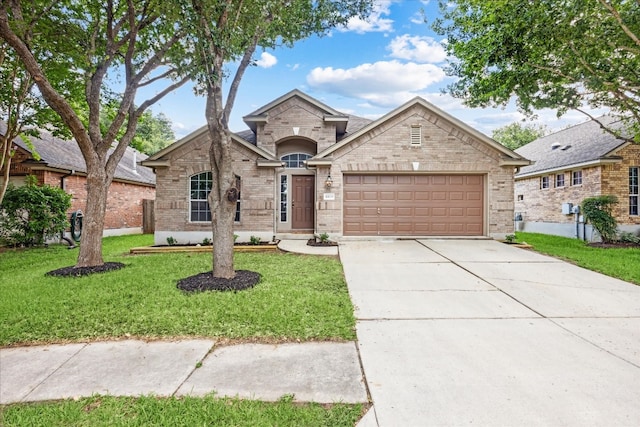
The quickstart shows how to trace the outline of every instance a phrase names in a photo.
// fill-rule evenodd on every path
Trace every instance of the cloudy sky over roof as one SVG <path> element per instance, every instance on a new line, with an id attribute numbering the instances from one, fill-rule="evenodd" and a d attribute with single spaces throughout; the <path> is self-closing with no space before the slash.
<path id="1" fill-rule="evenodd" d="M 441 92 L 453 80 L 443 72 L 448 58 L 442 44 L 442 37 L 434 33 L 429 24 L 439 15 L 437 0 L 378 0 L 373 14 L 367 22 L 353 18 L 347 29 L 335 29 L 331 34 L 321 38 L 316 37 L 298 42 L 294 47 L 263 51 L 259 49 L 255 54 L 256 66 L 247 70 L 240 87 L 230 123 L 231 131 L 241 131 L 247 128 L 241 117 L 294 89 L 298 89 L 342 112 L 372 119 L 378 118 L 416 96 L 421 96 L 469 125 L 490 136 L 493 129 L 525 118 L 512 106 L 502 109 L 468 109 L 460 101 Z M 189 85 L 164 99 L 153 108 L 154 113 L 163 112 L 172 120 L 176 136 L 180 138 L 205 124 L 203 98 L 194 95 Z M 540 111 L 537 123 L 543 123 L 556 131 L 569 125 L 585 121 L 585 117 L 578 113 L 568 113 L 559 121 L 554 111 Z"/>

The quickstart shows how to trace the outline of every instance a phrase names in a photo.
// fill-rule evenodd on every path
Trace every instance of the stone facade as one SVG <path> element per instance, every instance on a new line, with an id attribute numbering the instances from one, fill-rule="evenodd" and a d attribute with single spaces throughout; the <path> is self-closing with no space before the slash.
<path id="1" fill-rule="evenodd" d="M 298 233 L 299 238 L 327 232 L 333 239 L 342 237 L 342 176 L 351 173 L 410 174 L 436 174 L 441 173 L 482 175 L 485 185 L 484 217 L 485 221 L 484 232 L 485 236 L 500 237 L 513 232 L 514 184 L 514 165 L 503 161 L 507 158 L 526 163 L 523 159 L 422 101 L 407 104 L 385 118 L 344 134 L 344 122 L 349 118 L 294 90 L 288 95 L 244 118 L 252 128 L 255 137 L 254 146 L 238 142 L 234 143 L 233 160 L 235 174 L 241 177 L 241 215 L 233 230 L 241 241 L 255 235 L 264 240 Z M 168 236 L 183 242 L 198 242 L 210 236 L 211 225 L 207 222 L 191 222 L 189 211 L 189 181 L 192 176 L 209 170 L 207 132 L 200 130 L 144 162 L 156 170 L 157 197 L 155 211 L 157 244 L 165 243 Z M 302 232 L 293 228 L 291 217 L 282 211 L 292 209 L 286 188 L 298 174 L 314 176 L 315 189 L 313 228 Z M 299 155 L 309 159 L 307 164 L 285 164 L 282 156 Z M 411 126 L 421 126 L 421 145 L 410 144 Z M 330 173 L 333 183 L 329 189 L 324 183 Z"/>
<path id="2" fill-rule="evenodd" d="M 640 167 L 640 144 L 630 144 L 615 153 L 617 160 L 612 163 L 599 164 L 591 167 L 570 167 L 522 178 L 515 178 L 515 212 L 522 214 L 522 230 L 544 232 L 572 237 L 576 237 L 576 218 L 574 214 L 563 214 L 562 205 L 569 202 L 574 206 L 579 206 L 585 198 L 603 195 L 615 195 L 620 201 L 614 211 L 614 216 L 622 230 L 634 232 L 640 230 L 640 216 L 629 214 L 629 167 Z M 582 172 L 582 183 L 577 185 L 572 182 L 573 172 Z M 564 176 L 564 186 L 555 186 L 558 174 Z M 541 188 L 542 177 L 548 177 L 549 188 Z M 581 224 L 578 229 L 579 237 L 584 237 Z M 591 236 L 592 232 L 586 232 L 587 239 Z"/>
<path id="3" fill-rule="evenodd" d="M 499 153 L 484 143 L 456 128 L 453 124 L 426 110 L 419 104 L 393 117 L 359 137 L 352 143 L 332 153 L 332 166 L 323 173 L 332 176 L 335 190 L 341 188 L 343 174 L 357 173 L 406 174 L 428 174 L 439 173 L 478 174 L 485 177 L 485 229 L 488 236 L 500 237 L 513 232 L 513 166 L 501 167 Z M 318 200 L 318 231 L 342 235 L 342 194 L 339 190 L 335 192 L 335 201 L 323 201 L 323 193 L 327 192 L 326 188 L 319 187 L 317 196 Z M 413 146 L 410 142 L 411 126 L 421 126 L 422 141 L 419 146 Z"/>

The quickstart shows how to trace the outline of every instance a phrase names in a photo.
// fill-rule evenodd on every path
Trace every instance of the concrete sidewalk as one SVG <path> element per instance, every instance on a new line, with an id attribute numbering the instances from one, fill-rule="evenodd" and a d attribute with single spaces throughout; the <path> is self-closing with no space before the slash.
<path id="1" fill-rule="evenodd" d="M 359 426 L 540 426 L 640 426 L 640 287 L 526 250 L 487 240 L 387 240 L 341 242 L 340 253 L 351 297 L 356 309 L 358 343 L 364 371 L 374 405 Z"/>
<path id="2" fill-rule="evenodd" d="M 151 341 L 126 340 L 120 341 L 38 346 L 0 349 L 0 404 L 74 398 L 102 394 L 120 396 L 156 395 L 160 396 L 203 395 L 214 392 L 219 396 L 239 397 L 274 402 L 284 395 L 294 395 L 294 401 L 326 403 L 366 403 L 368 399 L 355 343 L 316 342 L 278 345 L 246 344 L 218 347 L 211 340 Z"/>

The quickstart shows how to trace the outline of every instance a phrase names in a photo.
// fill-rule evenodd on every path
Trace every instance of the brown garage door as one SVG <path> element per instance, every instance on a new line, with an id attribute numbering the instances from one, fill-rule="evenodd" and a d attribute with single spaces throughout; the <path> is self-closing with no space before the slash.
<path id="1" fill-rule="evenodd" d="M 484 184 L 482 175 L 344 175 L 344 236 L 375 236 L 379 235 L 416 236 L 483 236 L 483 216 Z"/>

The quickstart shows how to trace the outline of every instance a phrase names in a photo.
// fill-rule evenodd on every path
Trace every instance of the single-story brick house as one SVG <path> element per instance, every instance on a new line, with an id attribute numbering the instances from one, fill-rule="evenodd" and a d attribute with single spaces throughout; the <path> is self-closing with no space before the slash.
<path id="1" fill-rule="evenodd" d="M 513 184 L 515 168 L 529 164 L 527 160 L 420 98 L 416 98 L 374 121 L 344 114 L 297 90 L 294 90 L 242 118 L 250 129 L 233 135 L 233 166 L 240 183 L 240 194 L 234 231 L 240 241 L 248 241 L 252 235 L 267 241 L 276 238 L 302 238 L 326 233 L 333 239 L 352 237 L 482 236 L 501 238 L 513 231 Z M 156 170 L 155 242 L 162 245 L 169 236 L 180 242 L 199 242 L 211 236 L 210 215 L 206 199 L 210 186 L 208 130 L 204 127 L 141 162 Z"/>
<path id="2" fill-rule="evenodd" d="M 87 193 L 86 182 L 86 166 L 77 143 L 72 140 L 63 140 L 43 131 L 37 136 L 29 139 L 41 160 L 36 160 L 31 148 L 18 137 L 13 141 L 16 151 L 10 167 L 10 182 L 16 185 L 24 185 L 27 174 L 37 176 L 38 183 L 62 188 L 72 196 L 70 214 L 79 210 L 85 211 Z M 103 236 L 143 233 L 143 205 L 155 199 L 155 175 L 152 169 L 138 165 L 139 161 L 143 160 L 147 157 L 129 146 L 116 170 L 114 180 L 109 188 Z M 147 214 L 150 221 L 149 227 L 152 231 L 152 209 Z M 6 124 L 0 121 L 0 132 L 6 132 Z"/>
<path id="3" fill-rule="evenodd" d="M 594 237 L 590 226 L 583 226 L 581 215 L 574 213 L 572 208 L 580 205 L 585 198 L 602 195 L 616 195 L 619 201 L 614 213 L 621 231 L 640 233 L 640 218 L 638 204 L 639 195 L 640 145 L 623 141 L 602 130 L 596 121 L 588 121 L 536 140 L 516 150 L 518 154 L 532 160 L 534 164 L 521 168 L 515 178 L 515 212 L 523 218 L 517 227 L 523 230 L 557 235 L 590 239 Z M 602 117 L 603 124 L 616 127 L 621 124 L 610 117 Z"/>

